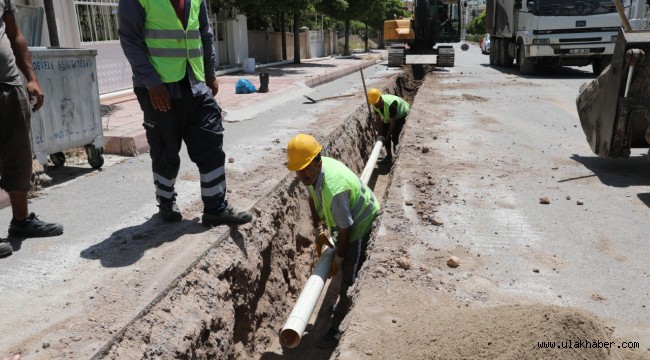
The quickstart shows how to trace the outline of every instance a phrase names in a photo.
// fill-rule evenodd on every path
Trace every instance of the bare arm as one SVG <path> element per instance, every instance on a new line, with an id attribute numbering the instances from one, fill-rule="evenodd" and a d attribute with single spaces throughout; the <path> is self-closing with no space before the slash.
<path id="1" fill-rule="evenodd" d="M 4 14 L 3 18 L 6 28 L 6 33 L 10 42 L 16 60 L 16 64 L 28 81 L 27 88 L 30 103 L 35 103 L 32 109 L 34 112 L 41 108 L 43 103 L 44 95 L 42 90 L 38 82 L 37 76 L 33 68 L 31 55 L 28 49 L 27 43 L 17 24 L 14 14 Z"/>
<path id="2" fill-rule="evenodd" d="M 349 238 L 351 231 L 351 227 L 343 229 L 339 229 L 336 246 L 336 255 L 342 258 L 345 256 L 347 250 L 349 239 Z"/>
<path id="3" fill-rule="evenodd" d="M 315 229 L 316 229 L 321 226 L 322 226 L 322 221 L 319 216 L 315 208 L 313 201 L 313 199 L 309 198 L 308 201 L 310 209 L 311 215 L 312 224 L 314 228 Z"/>

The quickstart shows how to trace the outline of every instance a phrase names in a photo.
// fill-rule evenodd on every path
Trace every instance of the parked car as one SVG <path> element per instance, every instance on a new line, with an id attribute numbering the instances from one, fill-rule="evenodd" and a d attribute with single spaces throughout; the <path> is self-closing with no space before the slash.
<path id="1" fill-rule="evenodd" d="M 490 50 L 490 34 L 488 33 L 486 33 L 481 41 L 481 46 L 480 44 L 482 54 L 489 54 Z"/>

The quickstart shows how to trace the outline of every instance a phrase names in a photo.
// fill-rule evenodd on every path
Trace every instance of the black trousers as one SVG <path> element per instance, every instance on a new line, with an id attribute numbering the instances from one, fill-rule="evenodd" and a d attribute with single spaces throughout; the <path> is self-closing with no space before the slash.
<path id="1" fill-rule="evenodd" d="M 190 158 L 198 167 L 201 179 L 201 194 L 204 205 L 204 211 L 217 211 L 227 206 L 226 198 L 225 155 L 223 148 L 223 130 L 221 110 L 211 93 L 194 96 L 187 82 L 181 85 L 181 99 L 171 99 L 171 110 L 164 112 L 153 109 L 147 88 L 138 88 L 134 89 L 144 115 L 144 127 L 149 145 L 157 200 L 161 202 L 175 200 L 174 186 L 180 165 L 179 151 L 184 140 Z"/>
<path id="2" fill-rule="evenodd" d="M 351 300 L 348 294 L 348 290 L 354 283 L 357 277 L 359 271 L 366 259 L 366 251 L 370 237 L 371 231 L 367 231 L 369 232 L 356 242 L 349 244 L 341 264 L 341 282 L 339 294 L 339 299 L 333 314 L 331 327 L 338 330 L 341 323 L 349 310 L 351 304 Z"/>
<path id="3" fill-rule="evenodd" d="M 399 141 L 399 137 L 404 125 L 405 125 L 406 117 L 401 117 L 403 118 L 396 119 L 396 123 L 390 138 L 387 138 L 385 145 L 387 148 L 391 147 L 396 147 Z M 390 127 L 390 123 L 385 123 L 385 121 L 382 125 L 382 136 L 386 137 L 387 134 Z M 391 144 L 392 141 L 392 145 Z"/>

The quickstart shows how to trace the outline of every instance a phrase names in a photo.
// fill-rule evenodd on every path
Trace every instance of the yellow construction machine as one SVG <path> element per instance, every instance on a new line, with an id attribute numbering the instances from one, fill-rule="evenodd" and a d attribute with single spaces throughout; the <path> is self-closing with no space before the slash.
<path id="1" fill-rule="evenodd" d="M 619 29 L 611 63 L 593 82 L 583 85 L 576 100 L 580 121 L 588 142 L 593 152 L 603 158 L 629 158 L 631 148 L 650 148 L 650 30 L 632 30 L 628 21 L 618 0 L 614 0 L 625 27 Z"/>
<path id="2" fill-rule="evenodd" d="M 401 19 L 385 20 L 384 25 L 383 38 L 384 42 L 389 49 L 388 60 L 388 67 L 400 66 L 405 63 L 412 64 L 433 64 L 439 66 L 454 67 L 454 48 L 450 45 L 434 47 L 435 45 L 443 43 L 460 43 L 461 27 L 461 6 L 459 0 L 415 0 L 413 4 L 413 17 L 409 19 Z"/>

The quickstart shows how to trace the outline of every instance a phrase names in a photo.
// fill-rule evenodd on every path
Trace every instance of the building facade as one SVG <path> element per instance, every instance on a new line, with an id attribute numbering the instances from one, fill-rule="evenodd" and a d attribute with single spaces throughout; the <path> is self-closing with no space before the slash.
<path id="1" fill-rule="evenodd" d="M 100 95 L 132 88 L 131 68 L 120 46 L 118 34 L 118 0 L 53 0 L 55 18 L 60 46 L 68 48 L 89 48 L 97 50 L 97 65 L 99 89 Z M 243 63 L 248 56 L 247 26 L 246 17 L 237 13 L 235 8 L 221 10 L 215 14 L 208 1 L 210 19 L 215 35 L 214 45 L 217 53 L 217 64 L 221 67 L 236 66 Z M 17 18 L 22 30 L 30 40 L 31 46 L 50 46 L 50 38 L 46 19 L 44 15 L 44 0 L 14 0 L 18 8 Z"/>

